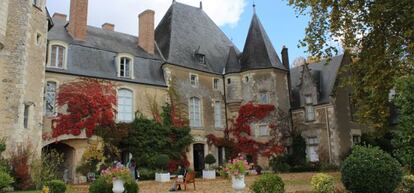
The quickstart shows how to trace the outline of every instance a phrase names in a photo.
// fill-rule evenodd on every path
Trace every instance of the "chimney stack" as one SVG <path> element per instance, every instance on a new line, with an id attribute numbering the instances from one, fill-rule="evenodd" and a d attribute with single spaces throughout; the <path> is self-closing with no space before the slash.
<path id="1" fill-rule="evenodd" d="M 290 69 L 289 64 L 288 51 L 288 47 L 287 49 L 284 45 L 281 52 L 282 59 L 282 63 L 286 68 L 288 70 Z"/>
<path id="2" fill-rule="evenodd" d="M 146 10 L 140 14 L 139 15 L 139 29 L 138 46 L 139 46 L 144 49 L 147 53 L 154 54 L 155 35 L 154 24 L 154 18 L 155 12 L 152 10 Z"/>
<path id="3" fill-rule="evenodd" d="M 52 18 L 55 19 L 65 21 L 67 20 L 67 15 L 66 14 L 58 13 L 57 12 L 53 14 Z"/>
<path id="4" fill-rule="evenodd" d="M 115 25 L 110 23 L 105 23 L 102 25 L 102 29 L 110 31 L 114 31 Z"/>
<path id="5" fill-rule="evenodd" d="M 85 40 L 87 33 L 87 24 L 88 4 L 88 0 L 71 0 L 70 7 L 70 15 L 69 24 L 67 28 L 68 31 L 73 38 L 77 40 Z"/>

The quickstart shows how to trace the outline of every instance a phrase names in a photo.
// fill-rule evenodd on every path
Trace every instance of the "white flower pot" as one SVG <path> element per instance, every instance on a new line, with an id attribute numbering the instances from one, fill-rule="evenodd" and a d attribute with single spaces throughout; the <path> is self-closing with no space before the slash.
<path id="1" fill-rule="evenodd" d="M 203 170 L 202 173 L 203 179 L 215 179 L 216 177 L 216 171 L 214 170 Z"/>
<path id="2" fill-rule="evenodd" d="M 160 182 L 169 182 L 170 180 L 170 173 L 156 173 L 155 176 L 155 181 Z"/>
<path id="3" fill-rule="evenodd" d="M 244 181 L 244 177 L 246 176 L 242 175 L 239 175 L 241 176 L 232 176 L 232 187 L 235 191 L 237 193 L 242 193 L 244 189 L 246 186 L 245 182 Z"/>
<path id="4" fill-rule="evenodd" d="M 120 179 L 117 179 L 113 181 L 113 187 L 112 189 L 113 193 L 123 193 L 125 189 L 124 188 L 124 181 Z"/>

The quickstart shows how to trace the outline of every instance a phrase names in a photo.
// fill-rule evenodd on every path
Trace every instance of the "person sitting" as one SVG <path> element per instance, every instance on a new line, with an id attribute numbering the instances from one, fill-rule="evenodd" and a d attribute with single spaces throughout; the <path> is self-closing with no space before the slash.
<path id="1" fill-rule="evenodd" d="M 178 169 L 178 173 L 172 186 L 169 190 L 170 191 L 174 191 L 181 190 L 181 186 L 179 183 L 177 186 L 177 182 L 183 182 L 187 173 L 187 169 L 183 166 L 179 166 Z"/>

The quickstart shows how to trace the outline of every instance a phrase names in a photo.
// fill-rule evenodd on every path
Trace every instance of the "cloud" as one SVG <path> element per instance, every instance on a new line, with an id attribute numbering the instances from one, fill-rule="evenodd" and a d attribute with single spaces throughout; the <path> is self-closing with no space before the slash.
<path id="1" fill-rule="evenodd" d="M 96 26 L 100 26 L 104 23 L 107 22 L 115 24 L 115 30 L 126 33 L 136 35 L 138 32 L 138 14 L 147 9 L 151 9 L 155 11 L 155 19 L 156 25 L 160 21 L 172 3 L 172 0 L 89 0 L 88 25 Z M 238 22 L 242 13 L 246 5 L 246 0 L 203 0 L 203 9 L 212 19 L 217 25 L 222 26 L 228 25 L 231 26 L 235 26 Z M 48 0 L 47 6 L 51 13 L 58 12 L 69 14 L 69 0 Z M 176 0 L 179 2 L 194 6 L 199 7 L 200 0 Z"/>

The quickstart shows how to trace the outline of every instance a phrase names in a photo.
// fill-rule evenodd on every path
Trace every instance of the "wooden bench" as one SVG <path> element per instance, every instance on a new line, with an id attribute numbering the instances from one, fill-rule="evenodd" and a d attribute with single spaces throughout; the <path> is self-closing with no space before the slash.
<path id="1" fill-rule="evenodd" d="M 185 177 L 185 179 L 181 182 L 177 181 L 176 183 L 177 187 L 179 185 L 181 185 L 179 186 L 184 185 L 184 189 L 186 192 L 187 188 L 187 184 L 191 184 L 192 182 L 194 189 L 195 190 L 196 190 L 195 181 L 195 172 L 188 172 Z"/>

